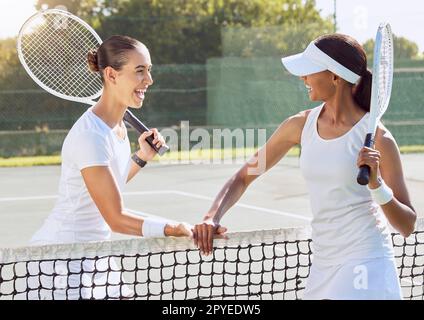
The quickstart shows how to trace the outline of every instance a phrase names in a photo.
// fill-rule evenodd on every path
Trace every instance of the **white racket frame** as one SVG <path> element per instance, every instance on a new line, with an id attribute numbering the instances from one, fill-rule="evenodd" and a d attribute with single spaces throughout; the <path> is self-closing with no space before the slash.
<path id="1" fill-rule="evenodd" d="M 31 24 L 34 20 L 39 18 L 46 14 L 57 14 L 76 21 L 84 27 L 91 32 L 98 42 L 100 47 L 102 43 L 100 36 L 96 33 L 94 29 L 81 19 L 78 17 L 66 11 L 58 9 L 47 9 L 38 12 L 27 19 L 20 29 L 17 40 L 17 51 L 19 59 L 22 65 L 26 71 L 30 76 L 41 88 L 54 95 L 58 97 L 66 100 L 73 101 L 90 105 L 94 105 L 96 103 L 95 99 L 99 98 L 104 90 L 102 88 L 95 94 L 84 98 L 66 95 L 55 90 L 51 88 L 46 85 L 35 76 L 28 65 L 22 52 L 22 39 L 25 34 L 24 32 L 29 24 Z"/>
<path id="2" fill-rule="evenodd" d="M 372 133 L 372 139 L 374 142 L 374 137 L 379 121 L 388 107 L 390 100 L 392 88 L 393 76 L 393 37 L 391 29 L 390 24 L 386 23 L 381 23 L 378 28 L 376 36 L 374 51 L 373 72 L 372 85 L 370 107 L 370 116 L 369 120 L 368 133 Z M 379 104 L 379 93 L 378 95 L 379 83 L 380 62 L 381 57 L 380 53 L 383 42 L 383 36 L 386 31 L 390 38 L 389 40 L 391 43 L 390 49 L 391 61 L 386 61 L 391 64 L 390 67 L 391 71 L 389 75 L 387 90 L 385 93 L 386 95 L 384 99 L 382 108 Z"/>

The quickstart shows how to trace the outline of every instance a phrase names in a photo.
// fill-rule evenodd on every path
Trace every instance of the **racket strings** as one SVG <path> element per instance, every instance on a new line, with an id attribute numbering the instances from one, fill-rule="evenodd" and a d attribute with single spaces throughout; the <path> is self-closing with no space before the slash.
<path id="1" fill-rule="evenodd" d="M 98 76 L 89 71 L 86 61 L 86 55 L 89 49 L 99 46 L 94 37 L 90 38 L 86 36 L 87 32 L 86 29 L 79 24 L 74 25 L 79 29 L 74 31 L 74 28 L 69 28 L 71 35 L 70 40 L 71 38 L 70 44 L 66 42 L 64 43 L 69 45 L 64 49 L 68 54 L 64 57 L 70 59 L 70 61 L 66 61 L 65 66 L 70 67 L 65 73 L 68 77 L 67 81 L 71 83 L 76 83 L 78 86 L 70 86 L 69 89 L 70 90 L 69 95 L 78 96 L 80 91 L 84 92 L 88 87 L 93 90 L 88 93 L 94 94 L 101 90 L 101 84 L 98 80 Z M 85 45 L 80 46 L 80 42 Z M 94 80 L 95 87 L 92 86 Z M 85 39 L 88 41 L 80 41 Z M 74 66 L 78 66 L 78 68 L 74 68 Z M 81 87 L 82 83 L 85 86 Z"/>
<path id="2" fill-rule="evenodd" d="M 49 54 L 48 60 L 46 56 L 39 55 L 41 56 L 39 57 L 36 56 L 37 50 L 38 49 L 31 45 L 31 43 L 26 47 L 32 48 L 34 53 L 30 52 L 25 53 L 27 58 L 27 63 L 33 72 L 42 82 L 46 84 L 53 89 L 60 92 L 64 92 L 66 87 L 62 85 L 67 81 L 63 81 L 63 79 L 55 76 L 57 74 L 63 74 L 63 66 L 65 62 L 63 55 L 56 55 L 56 56 Z M 39 37 L 34 40 L 40 39 L 40 43 L 41 43 L 47 46 L 48 44 L 53 50 L 50 52 L 57 52 L 61 49 L 53 42 L 49 42 L 45 40 L 48 38 Z M 32 57 L 35 59 L 28 59 Z"/>
<path id="3" fill-rule="evenodd" d="M 382 31 L 382 41 L 380 51 L 379 77 L 378 88 L 378 98 L 379 114 L 383 114 L 387 108 L 391 93 L 392 84 L 393 64 L 393 48 L 392 35 L 390 29 L 386 24 Z"/>
<path id="4" fill-rule="evenodd" d="M 27 58 L 27 63 L 32 67 L 32 71 L 38 76 L 43 79 L 47 81 L 48 79 L 55 80 L 54 75 L 59 73 L 63 74 L 63 68 L 66 62 L 64 54 L 59 54 L 61 50 L 60 46 L 54 41 L 52 41 L 51 37 L 40 36 L 36 37 L 32 37 L 34 41 L 28 42 L 30 43 L 26 46 L 33 51 L 25 53 Z M 45 48 L 49 47 L 51 50 L 49 54 L 47 54 L 36 56 L 37 52 L 42 52 L 37 50 L 43 49 L 33 45 L 34 42 L 38 42 L 45 46 Z M 60 83 L 58 78 L 57 84 L 60 88 Z M 51 85 L 51 80 L 47 82 Z M 34 59 L 28 59 L 32 57 Z"/>
<path id="5" fill-rule="evenodd" d="M 63 93 L 78 96 L 86 91 L 79 87 L 82 81 L 87 84 L 86 87 L 91 87 L 93 77 L 86 68 L 86 65 L 79 66 L 80 61 L 73 59 L 69 59 L 70 55 L 69 54 L 63 54 L 64 48 L 62 48 L 54 41 L 44 41 L 44 44 L 50 46 L 52 52 L 48 55 L 49 61 L 44 61 L 47 59 L 35 59 L 34 62 L 29 64 L 36 75 L 47 83 L 54 89 Z M 96 86 L 97 79 L 94 77 L 95 82 L 88 94 L 95 93 L 99 90 L 99 85 Z M 77 56 L 74 49 L 73 56 Z M 60 77 L 54 76 L 60 73 Z M 79 52 L 78 56 L 81 56 L 81 52 Z M 27 53 L 28 57 L 31 53 Z"/>
<path id="6" fill-rule="evenodd" d="M 57 92 L 64 95 L 83 98 L 96 96 L 102 88 L 102 83 L 99 75 L 91 72 L 88 68 L 86 56 L 89 50 L 99 46 L 99 41 L 93 36 L 91 32 L 78 22 L 68 17 L 61 21 L 56 14 L 43 16 L 45 19 L 36 19 L 32 25 L 27 26 L 27 30 L 22 38 L 22 51 L 25 61 L 33 74 L 46 85 Z"/>

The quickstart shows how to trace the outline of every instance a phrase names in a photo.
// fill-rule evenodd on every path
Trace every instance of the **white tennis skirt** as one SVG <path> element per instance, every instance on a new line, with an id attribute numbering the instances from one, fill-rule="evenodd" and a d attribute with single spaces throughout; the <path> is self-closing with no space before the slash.
<path id="1" fill-rule="evenodd" d="M 311 267 L 310 274 L 307 281 L 303 299 L 310 300 L 319 300 L 323 299 L 340 300 L 397 300 L 402 299 L 402 295 L 396 265 L 394 258 L 375 258 L 371 259 L 366 259 L 350 260 L 346 263 L 341 265 L 327 266 L 321 265 L 317 263 L 313 263 Z"/>

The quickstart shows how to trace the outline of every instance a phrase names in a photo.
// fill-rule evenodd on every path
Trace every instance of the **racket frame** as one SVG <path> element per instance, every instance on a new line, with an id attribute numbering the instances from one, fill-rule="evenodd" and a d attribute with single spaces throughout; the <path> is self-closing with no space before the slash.
<path id="1" fill-rule="evenodd" d="M 98 42 L 99 47 L 102 43 L 102 40 L 92 27 L 78 17 L 66 11 L 58 9 L 46 9 L 38 12 L 27 19 L 20 29 L 17 40 L 17 49 L 18 57 L 27 74 L 44 90 L 53 95 L 65 100 L 77 102 L 92 106 L 96 103 L 95 99 L 99 98 L 104 90 L 101 87 L 96 94 L 85 97 L 78 97 L 66 95 L 55 90 L 46 85 L 34 75 L 27 63 L 22 49 L 22 39 L 25 34 L 25 31 L 28 25 L 38 18 L 40 18 L 47 13 L 50 14 L 57 14 L 76 21 L 88 30 L 95 38 Z M 124 116 L 124 121 L 130 125 L 141 134 L 150 129 L 142 123 L 131 111 L 127 110 Z M 155 144 L 153 144 L 154 137 L 150 136 L 145 139 L 153 149 L 161 156 L 170 149 L 167 145 L 162 145 L 161 148 L 157 148 Z"/>
<path id="2" fill-rule="evenodd" d="M 372 84 L 370 106 L 370 113 L 368 129 L 365 139 L 364 146 L 369 148 L 373 147 L 375 140 L 375 135 L 379 121 L 387 109 L 390 100 L 392 87 L 393 77 L 393 37 L 390 24 L 386 23 L 381 23 L 378 28 L 375 41 L 374 52 L 373 69 Z M 387 40 L 391 42 L 390 51 L 391 60 L 386 62 L 391 63 L 391 73 L 389 76 L 387 89 L 383 107 L 378 109 L 379 96 L 378 94 L 380 71 L 381 54 L 380 54 L 383 42 L 383 36 L 385 32 L 391 39 Z M 358 184 L 362 185 L 366 185 L 369 183 L 370 173 L 370 168 L 367 164 L 360 167 L 357 177 Z"/>

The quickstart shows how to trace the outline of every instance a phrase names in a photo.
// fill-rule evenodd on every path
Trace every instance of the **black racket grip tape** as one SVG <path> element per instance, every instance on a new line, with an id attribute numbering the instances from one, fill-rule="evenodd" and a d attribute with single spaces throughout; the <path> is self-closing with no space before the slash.
<path id="1" fill-rule="evenodd" d="M 138 119 L 128 110 L 127 110 L 124 115 L 124 121 L 125 121 L 141 134 L 145 132 L 150 130 Z M 168 146 L 164 145 L 159 148 L 158 148 L 153 144 L 153 140 L 154 140 L 153 136 L 150 136 L 146 138 L 146 140 L 153 149 L 161 156 L 170 149 L 169 148 Z"/>
<path id="2" fill-rule="evenodd" d="M 362 185 L 366 185 L 369 183 L 370 173 L 370 167 L 366 165 L 364 165 L 360 167 L 357 179 L 358 184 Z M 372 138 L 372 134 L 368 133 L 366 136 L 364 144 L 364 146 L 369 147 L 371 147 L 372 143 L 373 143 Z"/>

